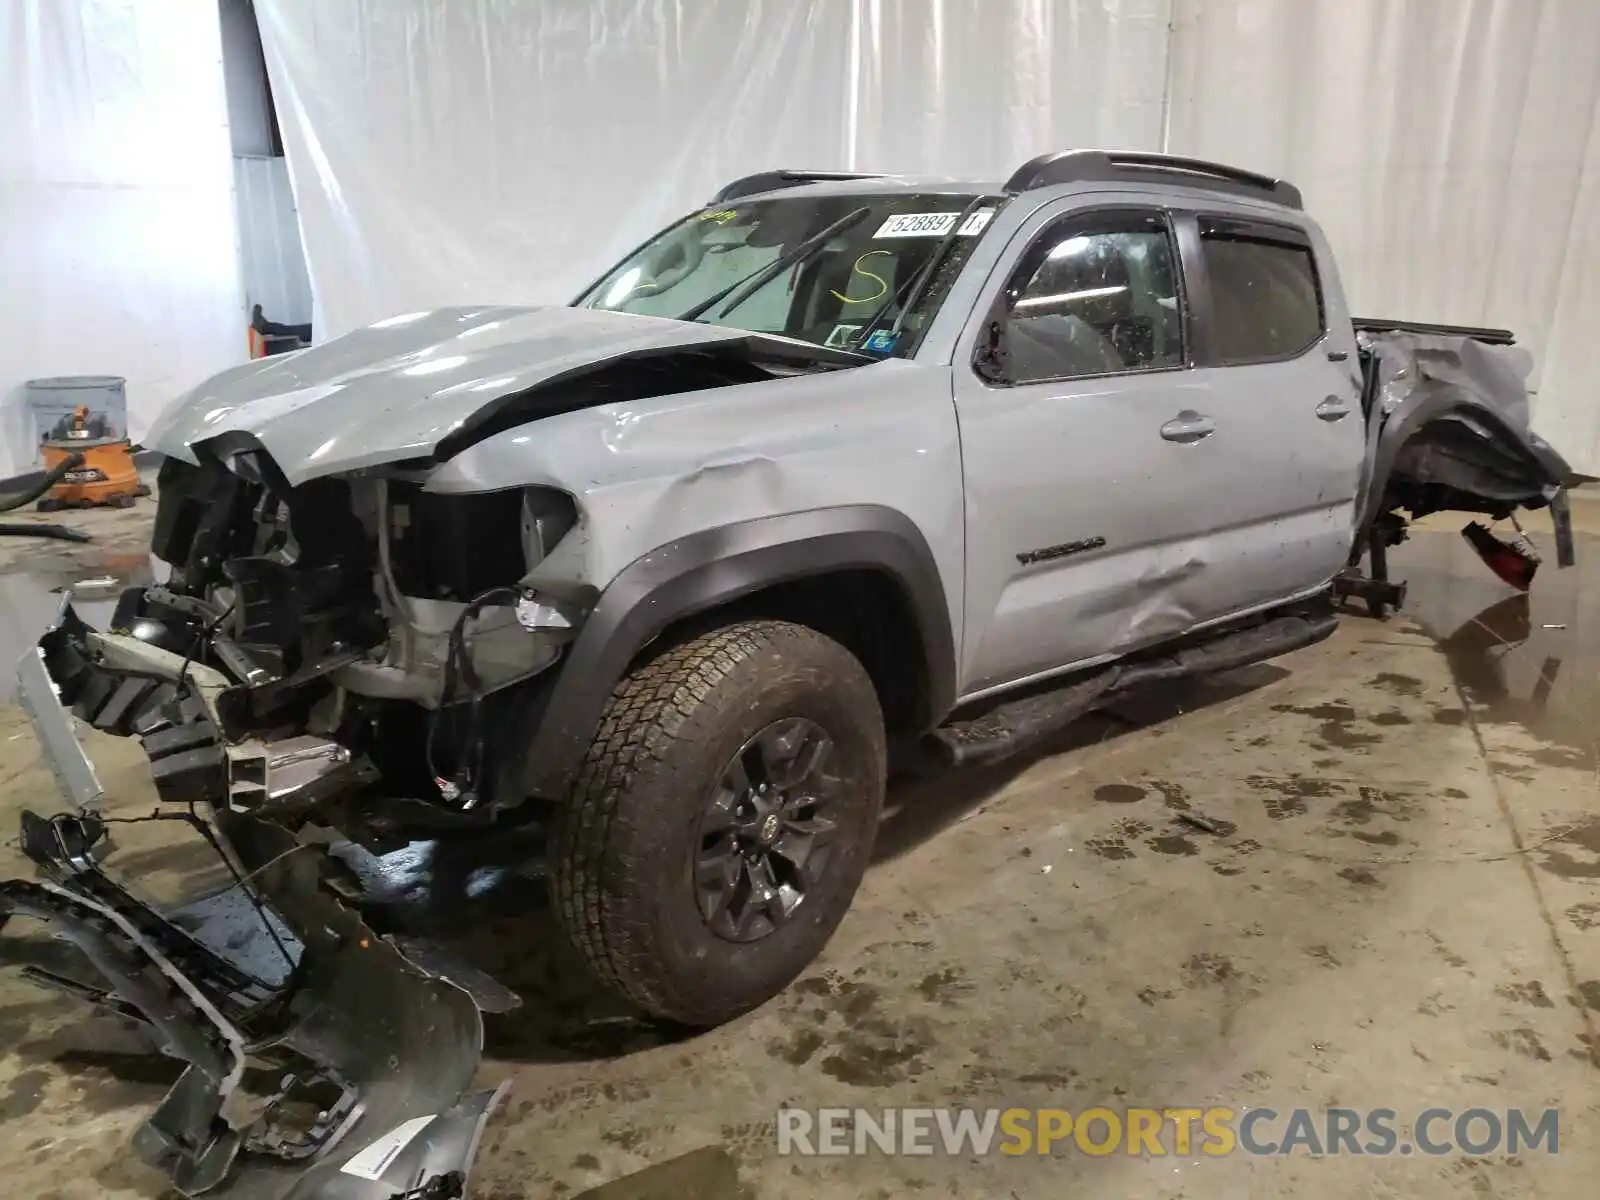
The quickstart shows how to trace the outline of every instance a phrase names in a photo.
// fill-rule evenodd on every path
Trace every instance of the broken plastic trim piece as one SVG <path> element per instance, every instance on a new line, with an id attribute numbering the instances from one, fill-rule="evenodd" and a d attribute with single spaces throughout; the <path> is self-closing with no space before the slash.
<path id="1" fill-rule="evenodd" d="M 17 915 L 49 922 L 108 980 L 118 999 L 137 1010 L 168 1054 L 190 1064 L 156 1111 L 134 1135 L 134 1149 L 144 1161 L 167 1170 L 175 1185 L 188 1196 L 214 1189 L 226 1176 L 243 1139 L 222 1114 L 242 1075 L 245 1061 L 244 1037 L 191 982 L 122 913 L 59 885 L 15 880 L 0 884 L 0 912 L 7 918 Z"/>
<path id="2" fill-rule="evenodd" d="M 218 825 L 268 902 L 297 940 L 299 952 L 287 982 L 267 995 L 241 993 L 231 972 L 184 931 L 116 885 L 93 864 L 92 844 L 104 835 L 102 822 L 30 817 L 25 838 L 39 867 L 56 881 L 0 883 L 0 924 L 14 914 L 56 926 L 106 982 L 105 991 L 63 978 L 67 990 L 141 1024 L 155 1046 L 190 1065 L 132 1143 L 140 1158 L 165 1170 L 184 1195 L 216 1194 L 234 1200 L 439 1200 L 460 1195 L 482 1128 L 503 1091 L 467 1093 L 482 1051 L 480 1012 L 466 991 L 419 966 L 322 889 L 319 855 L 283 828 L 224 812 Z M 236 1098 L 247 1057 L 293 1077 L 339 1090 L 309 1130 L 282 1125 L 277 1102 L 247 1121 Z"/>
<path id="3" fill-rule="evenodd" d="M 82 808 L 97 805 L 105 793 L 93 765 L 79 742 L 70 717 L 62 707 L 49 672 L 43 649 L 36 646 L 29 649 L 19 662 L 17 672 L 17 694 L 19 702 L 31 721 L 44 758 L 68 801 Z"/>

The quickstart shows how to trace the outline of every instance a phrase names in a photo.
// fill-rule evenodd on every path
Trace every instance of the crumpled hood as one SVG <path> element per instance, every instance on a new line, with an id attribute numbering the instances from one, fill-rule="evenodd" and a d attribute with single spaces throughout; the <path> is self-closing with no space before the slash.
<path id="1" fill-rule="evenodd" d="M 257 360 L 214 376 L 173 403 L 155 422 L 142 444 L 165 454 L 194 462 L 194 445 L 227 433 L 245 432 L 260 441 L 292 486 L 314 477 L 429 455 L 441 440 L 495 400 L 593 365 L 629 355 L 676 348 L 741 342 L 791 362 L 798 356 L 822 365 L 855 364 L 861 357 L 778 336 L 627 313 L 554 306 L 450 308 L 393 317 L 297 353 Z"/>

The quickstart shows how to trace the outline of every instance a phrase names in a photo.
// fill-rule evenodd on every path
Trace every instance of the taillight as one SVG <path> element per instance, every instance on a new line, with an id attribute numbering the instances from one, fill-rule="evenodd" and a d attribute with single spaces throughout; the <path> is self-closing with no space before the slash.
<path id="1" fill-rule="evenodd" d="M 1462 535 L 1493 573 L 1510 586 L 1524 592 L 1528 591 L 1540 563 L 1541 559 L 1528 537 L 1519 530 L 1516 538 L 1509 542 L 1496 537 L 1488 528 L 1473 521 L 1462 529 Z"/>

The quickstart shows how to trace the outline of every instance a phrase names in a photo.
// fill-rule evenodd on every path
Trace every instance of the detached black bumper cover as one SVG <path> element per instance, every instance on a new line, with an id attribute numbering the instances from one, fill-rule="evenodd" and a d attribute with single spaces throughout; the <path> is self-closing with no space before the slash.
<path id="1" fill-rule="evenodd" d="M 322 854 L 279 825 L 220 809 L 206 831 L 246 870 L 245 881 L 210 901 L 242 904 L 277 957 L 269 973 L 256 960 L 215 951 L 165 915 L 131 895 L 99 868 L 107 827 L 92 809 L 100 785 L 78 740 L 62 692 L 100 712 L 135 693 L 179 716 L 171 680 L 110 665 L 68 607 L 59 622 L 18 667 L 22 698 L 73 812 L 48 818 L 24 813 L 21 842 L 41 879 L 0 882 L 0 926 L 21 918 L 46 922 L 79 950 L 90 970 L 72 977 L 29 968 L 33 981 L 71 994 L 139 1029 L 154 1051 L 188 1064 L 176 1084 L 135 1135 L 132 1149 L 145 1161 L 166 1171 L 184 1195 L 211 1193 L 241 1200 L 447 1200 L 464 1194 L 466 1174 L 501 1090 L 470 1091 L 480 1058 L 483 1032 L 479 1008 L 467 991 L 417 965 L 337 900 L 322 882 Z M 247 1097 L 240 1091 L 247 1064 L 267 1068 L 283 1083 L 275 1097 Z M 129 717 L 112 713 L 113 732 L 131 732 Z"/>

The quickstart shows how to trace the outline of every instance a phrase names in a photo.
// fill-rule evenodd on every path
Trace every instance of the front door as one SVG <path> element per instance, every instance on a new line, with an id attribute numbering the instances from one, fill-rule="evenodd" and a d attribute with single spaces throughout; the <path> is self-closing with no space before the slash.
<path id="1" fill-rule="evenodd" d="M 1219 419 L 1213 373 L 1192 369 L 1183 275 L 1172 223 L 1161 209 L 1122 206 L 1084 209 L 1081 197 L 1074 212 L 1044 212 L 1017 235 L 1023 248 L 977 321 L 975 363 L 958 356 L 954 379 L 966 488 L 967 586 L 962 692 L 972 694 L 1156 642 L 1219 614 L 1214 496 L 1237 483 L 1237 461 L 1229 451 L 1240 435 Z"/>

